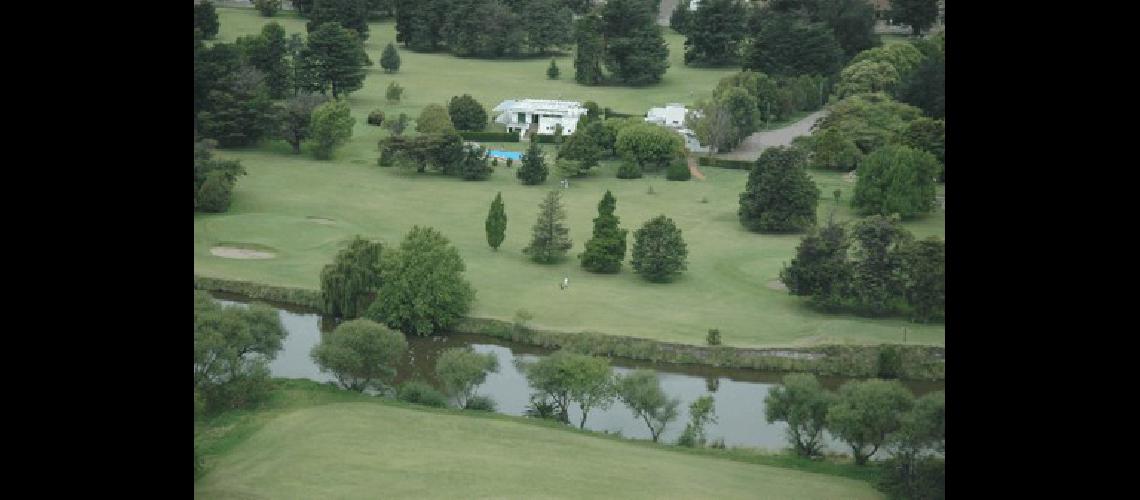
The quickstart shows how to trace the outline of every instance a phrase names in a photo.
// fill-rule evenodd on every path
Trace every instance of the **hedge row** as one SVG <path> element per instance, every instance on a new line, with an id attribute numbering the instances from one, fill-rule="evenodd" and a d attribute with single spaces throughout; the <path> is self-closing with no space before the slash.
<path id="1" fill-rule="evenodd" d="M 493 142 L 519 142 L 519 134 L 510 132 L 494 132 L 472 131 L 459 131 L 459 135 L 466 140 L 471 140 Z"/>
<path id="2" fill-rule="evenodd" d="M 701 166 L 712 166 L 722 168 L 731 169 L 750 170 L 755 163 L 754 161 L 740 160 L 721 159 L 704 156 L 698 156 L 698 164 Z"/>
<path id="3" fill-rule="evenodd" d="M 647 361 L 680 364 L 694 364 L 784 372 L 810 372 L 824 375 L 850 377 L 877 377 L 880 373 L 880 346 L 822 346 L 815 348 L 760 349 L 723 346 L 700 346 L 670 343 L 647 339 L 587 332 L 576 333 L 545 331 L 519 326 L 511 322 L 482 318 L 463 318 L 454 328 L 457 333 L 481 334 L 551 349 L 559 348 L 600 356 L 614 356 Z M 901 366 L 896 369 L 899 378 L 916 380 L 945 380 L 944 349 L 936 346 L 889 346 L 899 355 Z"/>
<path id="4" fill-rule="evenodd" d="M 541 144 L 555 144 L 555 137 L 552 135 L 536 135 L 538 134 L 532 136 L 532 140 Z M 567 139 L 567 135 L 562 137 L 563 143 Z"/>
<path id="5" fill-rule="evenodd" d="M 622 113 L 613 110 L 607 107 L 608 108 L 604 108 L 605 118 L 627 118 L 636 116 L 640 116 L 642 115 L 637 115 Z"/>
<path id="6" fill-rule="evenodd" d="M 559 348 L 600 356 L 614 356 L 647 361 L 681 364 L 693 364 L 783 372 L 809 372 L 823 375 L 853 377 L 874 377 L 880 374 L 881 351 L 890 350 L 898 367 L 891 367 L 899 378 L 914 380 L 945 380 L 944 348 L 933 346 L 900 345 L 878 346 L 839 345 L 808 348 L 737 348 L 729 346 L 703 346 L 671 343 L 648 339 L 588 332 L 575 333 L 539 330 L 500 320 L 468 317 L 460 320 L 452 329 L 457 333 L 479 334 L 551 349 Z M 195 288 L 239 294 L 251 298 L 298 305 L 317 310 L 322 310 L 321 292 L 313 290 L 263 285 L 255 283 L 195 276 Z"/>
<path id="7" fill-rule="evenodd" d="M 322 295 L 319 291 L 307 289 L 264 285 L 250 282 L 196 276 L 194 278 L 194 287 L 201 290 L 227 292 L 251 298 L 297 305 L 318 310 L 323 310 L 323 302 Z"/>

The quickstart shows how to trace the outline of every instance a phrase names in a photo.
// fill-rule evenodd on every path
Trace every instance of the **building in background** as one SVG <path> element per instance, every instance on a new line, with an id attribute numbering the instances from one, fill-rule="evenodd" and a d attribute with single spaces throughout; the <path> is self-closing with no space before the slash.
<path id="1" fill-rule="evenodd" d="M 518 132 L 521 139 L 525 139 L 527 135 L 553 135 L 558 125 L 562 126 L 563 135 L 573 134 L 581 117 L 587 114 L 587 110 L 580 102 L 574 101 L 544 100 L 536 99 L 525 99 L 521 100 L 505 100 L 491 110 L 498 114 L 494 121 L 507 127 L 508 132 Z"/>

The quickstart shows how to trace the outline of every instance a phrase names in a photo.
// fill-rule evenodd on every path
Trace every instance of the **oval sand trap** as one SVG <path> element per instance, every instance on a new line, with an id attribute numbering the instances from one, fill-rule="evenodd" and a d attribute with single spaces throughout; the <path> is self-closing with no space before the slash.
<path id="1" fill-rule="evenodd" d="M 785 284 L 778 280 L 774 280 L 767 283 L 767 287 L 774 290 L 786 292 L 788 290 Z"/>
<path id="2" fill-rule="evenodd" d="M 276 257 L 273 253 L 262 251 L 240 248 L 224 246 L 216 246 L 211 248 L 210 253 L 215 256 L 234 259 L 268 259 Z"/>

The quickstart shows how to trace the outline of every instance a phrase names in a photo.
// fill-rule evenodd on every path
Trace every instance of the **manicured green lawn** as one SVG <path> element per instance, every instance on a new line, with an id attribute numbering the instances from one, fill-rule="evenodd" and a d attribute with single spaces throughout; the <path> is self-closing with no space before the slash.
<path id="1" fill-rule="evenodd" d="M 229 437 L 229 443 L 216 447 L 209 471 L 195 483 L 195 498 L 691 498 L 882 499 L 868 481 L 669 450 L 663 447 L 605 438 L 521 421 L 518 417 L 460 415 L 455 412 L 432 411 L 374 400 L 365 402 L 340 402 L 265 413 L 263 423 L 248 425 L 249 417 L 218 423 L 202 442 L 240 429 L 248 435 Z M 347 394 L 334 399 L 355 400 L 371 399 Z M 308 397 L 320 398 L 310 389 Z"/>
<path id="2" fill-rule="evenodd" d="M 906 327 L 908 343 L 943 344 L 945 326 L 822 314 L 805 307 L 802 300 L 768 286 L 794 254 L 800 235 L 762 235 L 745 232 L 737 220 L 738 198 L 748 174 L 744 171 L 702 167 L 706 181 L 669 182 L 655 175 L 638 180 L 615 179 L 616 163 L 607 162 L 588 179 L 573 180 L 563 197 L 574 246 L 569 259 L 557 265 L 533 264 L 522 255 L 543 194 L 559 184 L 553 175 L 544 186 L 522 186 L 502 164 L 488 182 L 470 182 L 376 166 L 376 142 L 384 132 L 363 122 L 369 108 L 416 114 L 423 105 L 467 92 L 489 107 L 508 97 L 591 99 L 623 111 L 640 113 L 650 106 L 672 101 L 688 102 L 687 92 L 710 92 L 716 80 L 734 70 L 688 70 L 680 64 L 682 38 L 670 34 L 672 65 L 663 84 L 643 89 L 582 87 L 573 83 L 569 55 L 562 64 L 564 80 L 545 80 L 546 60 L 486 61 L 400 51 L 405 64 L 395 78 L 372 69 L 364 89 L 349 98 L 358 121 L 353 141 L 328 162 L 289 154 L 287 145 L 279 142 L 248 150 L 219 152 L 219 156 L 240 159 L 250 174 L 238 181 L 230 211 L 217 215 L 195 214 L 195 272 L 202 275 L 316 289 L 321 267 L 331 261 L 341 242 L 355 233 L 396 245 L 413 224 L 434 226 L 452 240 L 468 266 L 466 275 L 478 292 L 471 315 L 509 320 L 521 308 L 534 314 L 533 326 L 566 331 L 588 330 L 702 345 L 708 328 L 719 328 L 727 346 L 757 346 L 900 342 Z M 674 219 L 689 246 L 689 269 L 677 282 L 651 285 L 632 273 L 627 262 L 619 275 L 596 275 L 583 271 L 575 258 L 590 235 L 598 201 L 607 188 L 615 193 L 621 225 L 631 232 L 647 220 L 662 213 Z M 498 252 L 489 249 L 484 238 L 484 218 L 497 191 L 502 191 L 508 216 L 507 238 Z M 265 20 L 251 10 L 221 9 L 221 40 L 256 31 Z M 236 260 L 211 256 L 210 248 L 221 243 L 259 244 L 276 250 L 276 259 Z M 832 209 L 832 190 L 841 188 L 845 204 L 855 187 L 836 173 L 812 172 L 823 194 L 819 210 L 822 221 Z M 917 236 L 944 235 L 944 214 L 939 212 L 906 224 Z M 399 107 L 383 104 L 383 88 L 392 77 L 408 88 L 408 100 Z M 376 62 L 383 44 L 392 38 L 392 23 L 374 24 L 368 50 Z M 300 19 L 279 19 L 289 32 L 305 30 Z M 836 212 L 839 219 L 852 217 L 845 205 Z M 496 144 L 506 149 L 523 150 L 524 144 Z M 567 275 L 571 288 L 562 291 L 557 285 Z M 321 224 L 311 217 L 331 219 L 333 224 Z"/>

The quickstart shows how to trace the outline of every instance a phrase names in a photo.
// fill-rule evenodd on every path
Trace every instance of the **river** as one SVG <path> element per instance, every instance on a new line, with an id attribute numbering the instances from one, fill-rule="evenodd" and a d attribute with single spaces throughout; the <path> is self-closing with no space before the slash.
<path id="1" fill-rule="evenodd" d="M 777 450 L 787 446 L 785 434 L 786 425 L 780 422 L 769 424 L 764 420 L 764 399 L 769 389 L 779 384 L 784 374 L 744 369 L 730 369 L 705 366 L 656 363 L 612 357 L 611 362 L 616 374 L 625 374 L 641 367 L 656 371 L 666 394 L 681 401 L 678 418 L 667 426 L 661 438 L 661 442 L 675 442 L 688 420 L 688 404 L 707 393 L 714 397 L 716 421 L 705 428 L 709 441 L 722 439 L 726 445 Z M 514 361 L 533 361 L 553 351 L 547 349 L 479 335 L 451 334 L 431 337 L 408 336 L 409 352 L 397 370 L 396 383 L 418 377 L 440 387 L 433 371 L 436 358 L 443 349 L 467 345 L 481 353 L 493 353 L 498 359 L 499 371 L 491 374 L 478 389 L 478 394 L 495 400 L 497 413 L 523 415 L 532 391 Z M 334 382 L 331 373 L 322 373 L 309 356 L 310 350 L 319 342 L 322 331 L 330 331 L 333 321 L 306 309 L 280 304 L 268 304 L 276 309 L 288 334 L 278 355 L 269 366 L 273 377 L 309 379 L 320 382 Z M 585 424 L 588 429 L 620 434 L 626 437 L 649 439 L 650 434 L 644 423 L 618 400 L 609 409 L 592 409 Z M 944 382 L 905 381 L 904 385 L 917 396 L 944 388 Z M 225 305 L 248 304 L 247 298 L 214 291 L 213 296 Z M 838 377 L 818 377 L 825 387 L 834 390 L 850 379 Z M 828 452 L 850 452 L 845 446 L 826 437 Z M 573 404 L 569 420 L 576 425 L 582 415 Z"/>

